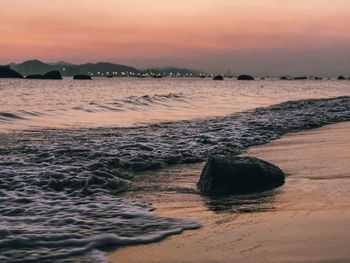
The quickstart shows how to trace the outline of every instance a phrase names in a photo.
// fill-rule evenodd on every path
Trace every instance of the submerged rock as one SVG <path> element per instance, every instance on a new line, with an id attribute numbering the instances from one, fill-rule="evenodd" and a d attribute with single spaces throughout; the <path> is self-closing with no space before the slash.
<path id="1" fill-rule="evenodd" d="M 213 76 L 213 80 L 224 80 L 224 77 L 222 75 L 218 75 L 214 77 Z"/>
<path id="2" fill-rule="evenodd" d="M 268 190 L 280 186 L 284 184 L 285 174 L 281 169 L 274 165 L 260 159 L 253 157 L 241 157 L 235 156 L 215 155 L 210 157 L 203 169 L 200 179 L 197 184 L 197 185 L 201 192 L 211 194 L 226 193 L 239 194 L 257 192 Z"/>
<path id="3" fill-rule="evenodd" d="M 87 75 L 79 74 L 81 75 L 76 75 L 72 78 L 75 80 L 91 80 L 92 79 L 91 76 Z"/>
<path id="4" fill-rule="evenodd" d="M 8 66 L 0 66 L 0 78 L 23 78 L 23 76 L 17 72 L 13 70 Z"/>
<path id="5" fill-rule="evenodd" d="M 247 75 L 241 75 L 236 79 L 239 80 L 255 80 L 254 77 Z"/>
<path id="6" fill-rule="evenodd" d="M 43 79 L 57 80 L 61 80 L 62 78 L 62 77 L 59 71 L 50 71 L 48 72 L 43 75 Z"/>

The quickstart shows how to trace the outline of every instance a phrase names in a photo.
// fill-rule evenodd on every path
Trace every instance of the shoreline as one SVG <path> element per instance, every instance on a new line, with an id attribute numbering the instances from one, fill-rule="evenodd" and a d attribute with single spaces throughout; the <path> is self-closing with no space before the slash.
<path id="1" fill-rule="evenodd" d="M 350 184 L 350 171 L 349 158 L 350 136 L 347 132 L 350 128 L 350 121 L 326 126 L 316 129 L 286 135 L 281 138 L 266 144 L 252 147 L 247 150 L 247 154 L 267 160 L 281 167 L 288 175 L 285 185 L 272 191 L 259 195 L 249 197 L 218 199 L 199 196 L 188 190 L 199 176 L 203 163 L 172 168 L 153 173 L 156 179 L 168 178 L 160 192 L 150 194 L 147 201 L 153 202 L 157 215 L 193 219 L 204 226 L 198 230 L 187 231 L 180 235 L 169 237 L 157 243 L 121 248 L 109 254 L 108 259 L 113 262 L 263 262 L 349 262 L 350 256 L 347 245 L 350 241 L 350 237 L 346 236 L 350 229 L 348 219 L 350 215 L 350 195 L 348 191 Z M 173 192 L 165 188 L 172 182 L 178 188 Z M 171 181 L 174 174 L 177 181 Z"/>

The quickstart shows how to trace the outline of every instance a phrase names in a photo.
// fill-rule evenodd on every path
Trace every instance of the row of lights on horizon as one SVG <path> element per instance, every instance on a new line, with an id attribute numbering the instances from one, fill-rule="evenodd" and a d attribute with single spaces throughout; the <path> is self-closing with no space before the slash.
<path id="1" fill-rule="evenodd" d="M 220 76 L 232 78 L 233 76 L 230 74 L 223 74 L 205 73 L 201 73 L 197 74 L 189 73 L 184 74 L 178 73 L 172 73 L 174 72 L 166 73 L 150 72 L 142 73 L 138 72 L 138 73 L 126 71 L 127 72 L 110 72 L 106 71 L 108 72 L 89 72 L 87 73 L 91 76 L 104 77 L 112 76 L 131 77 L 158 77 L 156 76 L 165 77 L 204 77 L 213 77 L 217 75 L 222 75 Z M 346 79 L 350 79 L 350 77 L 347 78 L 339 75 L 338 80 Z M 323 79 L 323 78 L 316 77 L 312 76 L 308 78 L 306 79 Z M 280 77 L 280 79 L 294 79 L 292 78 L 284 77 Z M 62 68 L 62 71 L 65 72 L 67 68 Z M 331 79 L 329 77 L 325 79 Z M 269 78 L 271 77 L 266 77 Z"/>
<path id="2" fill-rule="evenodd" d="M 125 71 L 127 72 L 89 72 L 87 73 L 91 76 L 116 76 L 141 77 L 148 77 L 159 76 L 178 77 L 188 77 L 199 76 L 208 77 L 212 77 L 216 74 L 200 73 L 197 75 L 190 73 L 183 74 L 179 73 L 171 73 L 173 72 L 167 73 L 161 73 L 153 72 L 139 73 L 131 72 Z M 64 72 L 67 70 L 64 68 L 62 68 L 62 71 Z"/>

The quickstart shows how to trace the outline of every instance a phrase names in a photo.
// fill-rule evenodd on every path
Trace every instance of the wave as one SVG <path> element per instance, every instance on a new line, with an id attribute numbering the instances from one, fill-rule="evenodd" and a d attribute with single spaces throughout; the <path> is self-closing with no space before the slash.
<path id="1" fill-rule="evenodd" d="M 44 115 L 43 113 L 20 110 L 21 111 L 11 112 L 0 112 L 0 121 L 7 122 L 15 121 L 18 120 L 22 120 L 27 119 L 31 117 L 40 116 Z"/>
<path id="2" fill-rule="evenodd" d="M 6 112 L 0 112 L 0 118 L 4 120 L 10 120 L 23 119 L 25 118 L 20 115 L 14 113 Z"/>
<path id="3" fill-rule="evenodd" d="M 90 102 L 85 105 L 76 106 L 72 108 L 66 108 L 54 110 L 48 110 L 39 112 L 33 111 L 20 110 L 13 112 L 0 112 L 0 122 L 7 123 L 24 120 L 29 120 L 35 117 L 50 115 L 58 115 L 65 114 L 65 112 L 70 110 L 81 111 L 88 113 L 105 112 L 114 112 L 137 111 L 143 111 L 147 108 L 156 107 L 170 107 L 174 106 L 174 103 L 188 103 L 185 97 L 182 93 L 169 93 L 167 94 L 160 94 L 137 96 L 130 96 L 124 99 L 117 100 L 107 103 Z"/>
<path id="4" fill-rule="evenodd" d="M 115 111 L 138 111 L 143 110 L 148 107 L 152 107 L 156 106 L 161 107 L 171 107 L 175 103 L 187 103 L 185 96 L 181 93 L 169 93 L 167 94 L 159 94 L 136 96 L 130 96 L 124 99 L 119 99 L 112 102 L 102 104 L 97 102 L 90 102 L 88 106 L 79 106 L 72 109 L 79 110 L 87 112 Z"/>
<path id="5" fill-rule="evenodd" d="M 350 97 L 337 97 L 337 98 L 291 101 L 250 111 L 212 119 L 161 123 L 142 127 L 126 128 L 103 128 L 95 129 L 18 131 L 0 134 L 0 218 L 2 225 L 0 232 L 0 261 L 9 262 L 37 261 L 44 262 L 54 258 L 68 257 L 77 254 L 84 254 L 91 250 L 109 245 L 133 244 L 153 241 L 183 230 L 198 227 L 195 222 L 154 216 L 151 205 L 131 201 L 115 196 L 122 191 L 127 191 L 135 172 L 160 168 L 173 164 L 203 161 L 213 152 L 225 152 L 236 154 L 249 146 L 266 143 L 288 133 L 319 127 L 328 124 L 350 120 Z"/>

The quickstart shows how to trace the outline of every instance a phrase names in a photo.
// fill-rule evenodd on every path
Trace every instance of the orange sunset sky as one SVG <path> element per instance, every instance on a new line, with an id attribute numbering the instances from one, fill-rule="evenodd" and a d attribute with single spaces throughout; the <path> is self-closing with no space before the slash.
<path id="1" fill-rule="evenodd" d="M 224 72 L 230 70 L 234 73 L 271 74 L 350 74 L 350 0 L 344 0 L 148 0 L 10 0 L 0 0 L 0 63 L 19 62 L 34 58 L 49 62 L 64 60 L 75 63 L 102 61 L 107 61 L 139 67 L 164 66 L 177 66 L 195 68 L 207 71 Z"/>

